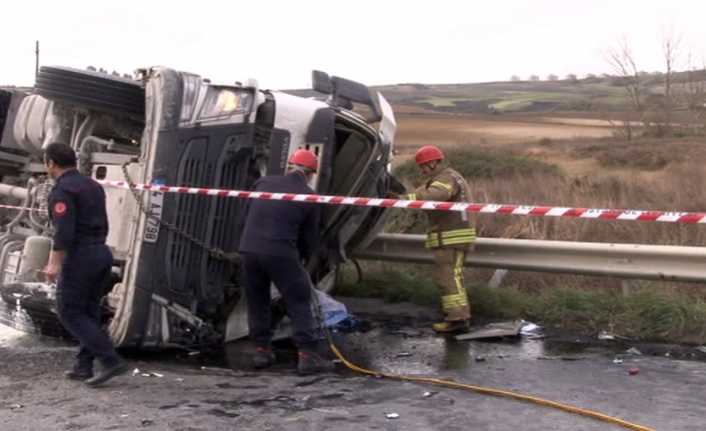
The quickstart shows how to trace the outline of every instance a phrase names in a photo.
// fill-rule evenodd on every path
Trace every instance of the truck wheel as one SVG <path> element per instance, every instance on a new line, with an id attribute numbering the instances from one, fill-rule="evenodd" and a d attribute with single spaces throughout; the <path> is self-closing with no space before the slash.
<path id="1" fill-rule="evenodd" d="M 66 67 L 42 66 L 38 74 L 35 87 L 38 94 L 48 99 L 74 105 L 84 106 L 92 109 L 144 118 L 145 90 L 139 82 L 129 79 L 98 72 L 80 70 Z"/>

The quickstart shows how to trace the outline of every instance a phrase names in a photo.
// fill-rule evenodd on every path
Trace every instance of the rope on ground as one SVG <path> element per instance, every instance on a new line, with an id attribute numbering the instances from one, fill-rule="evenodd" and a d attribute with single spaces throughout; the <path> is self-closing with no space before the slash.
<path id="1" fill-rule="evenodd" d="M 570 405 L 510 391 L 503 390 L 433 378 L 400 375 L 373 371 L 354 364 L 346 359 L 332 341 L 327 329 L 327 334 L 330 347 L 337 357 L 351 370 L 363 374 L 397 380 L 431 384 L 457 389 L 462 389 L 476 392 L 482 394 L 514 399 L 532 403 L 560 410 L 571 413 L 588 417 L 636 431 L 655 431 L 655 429 L 633 423 L 595 411 L 585 409 Z"/>

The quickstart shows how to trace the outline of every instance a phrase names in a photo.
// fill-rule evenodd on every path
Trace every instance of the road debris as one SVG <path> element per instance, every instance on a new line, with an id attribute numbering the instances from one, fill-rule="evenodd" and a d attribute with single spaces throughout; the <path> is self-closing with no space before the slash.
<path id="1" fill-rule="evenodd" d="M 428 398 L 433 396 L 437 394 L 439 392 L 433 391 L 425 391 L 422 396 L 424 398 Z"/>
<path id="2" fill-rule="evenodd" d="M 160 373 L 156 372 L 142 372 L 139 368 L 135 368 L 132 373 L 132 376 L 137 376 L 139 375 L 143 377 L 155 377 L 160 378 L 164 377 L 164 375 Z"/>
<path id="3" fill-rule="evenodd" d="M 586 357 L 582 356 L 549 356 L 543 355 L 536 358 L 539 360 L 556 360 L 571 361 L 575 361 L 587 359 Z"/>
<path id="4" fill-rule="evenodd" d="M 17 403 L 13 404 L 11 404 L 10 407 L 11 410 L 16 410 L 21 409 L 25 406 L 24 405 Z"/>
<path id="5" fill-rule="evenodd" d="M 476 362 L 485 362 L 486 360 L 487 359 L 483 356 L 476 356 L 475 359 Z"/>
<path id="6" fill-rule="evenodd" d="M 388 413 L 385 415 L 387 419 L 397 419 L 401 416 L 399 414 L 395 413 Z"/>
<path id="7" fill-rule="evenodd" d="M 317 289 L 313 292 L 315 292 L 322 316 L 323 316 L 325 327 L 332 327 L 349 318 L 350 316 L 346 306 L 342 303 L 334 299 L 326 293 Z"/>
<path id="8" fill-rule="evenodd" d="M 628 374 L 631 376 L 634 376 L 638 374 L 639 374 L 640 371 L 639 368 L 631 368 L 628 370 Z"/>
<path id="9" fill-rule="evenodd" d="M 627 354 L 637 356 L 641 356 L 642 354 L 642 352 L 636 348 L 634 347 L 632 347 L 626 351 Z"/>
<path id="10" fill-rule="evenodd" d="M 413 356 L 413 353 L 409 352 L 400 352 L 395 355 L 396 358 L 400 358 L 409 357 Z"/>
<path id="11" fill-rule="evenodd" d="M 520 330 L 520 335 L 524 336 L 531 339 L 535 338 L 544 338 L 544 335 L 542 333 L 542 327 L 534 323 L 530 322 L 522 321 L 523 324 Z"/>
<path id="12" fill-rule="evenodd" d="M 141 422 L 141 426 L 145 427 L 148 426 L 154 425 L 154 420 L 150 419 L 142 419 Z"/>
<path id="13" fill-rule="evenodd" d="M 477 330 L 472 331 L 466 334 L 458 335 L 454 338 L 458 341 L 498 338 L 509 337 L 518 337 L 522 328 L 528 323 L 526 322 L 520 320 L 516 321 L 512 321 L 492 323 L 485 326 Z"/>
<path id="14" fill-rule="evenodd" d="M 615 358 L 613 361 L 613 364 L 620 365 L 618 364 L 623 364 L 624 362 L 624 360 L 619 358 Z"/>
<path id="15" fill-rule="evenodd" d="M 596 337 L 600 340 L 614 340 L 616 339 L 615 335 L 607 333 L 608 332 L 602 331 L 598 334 L 598 337 Z"/>
<path id="16" fill-rule="evenodd" d="M 629 340 L 629 338 L 628 337 L 620 336 L 606 331 L 602 331 L 598 334 L 597 339 L 600 340 L 607 341 L 624 340 Z"/>
<path id="17" fill-rule="evenodd" d="M 695 348 L 696 350 L 702 353 L 705 353 L 706 355 L 706 346 L 700 346 Z"/>

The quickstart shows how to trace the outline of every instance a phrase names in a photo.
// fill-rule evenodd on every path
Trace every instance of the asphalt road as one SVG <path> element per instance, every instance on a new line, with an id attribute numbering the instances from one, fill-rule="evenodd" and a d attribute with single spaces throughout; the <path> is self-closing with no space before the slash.
<path id="1" fill-rule="evenodd" d="M 96 389 L 62 379 L 61 372 L 71 364 L 72 345 L 0 329 L 0 430 L 130 430 L 139 429 L 192 431 L 231 430 L 444 430 L 540 431 L 551 430 L 618 430 L 622 428 L 544 407 L 457 390 L 359 376 L 345 370 L 314 377 L 298 377 L 290 361 L 269 372 L 234 371 L 222 366 L 205 365 L 196 358 L 174 359 L 173 355 L 128 355 L 132 369 L 140 369 Z M 693 431 L 706 429 L 706 362 L 621 354 L 623 364 L 614 364 L 615 351 L 603 348 L 558 349 L 541 340 L 493 343 L 459 343 L 436 337 L 425 328 L 429 315 L 412 307 L 385 307 L 386 317 L 374 312 L 374 329 L 350 338 L 348 351 L 356 361 L 388 371 L 448 378 L 461 382 L 518 391 L 595 410 L 660 430 L 673 431 Z M 628 368 L 639 367 L 638 375 L 629 375 Z M 354 304 L 366 311 L 371 304 Z M 392 412 L 399 416 L 393 419 L 386 417 Z"/>

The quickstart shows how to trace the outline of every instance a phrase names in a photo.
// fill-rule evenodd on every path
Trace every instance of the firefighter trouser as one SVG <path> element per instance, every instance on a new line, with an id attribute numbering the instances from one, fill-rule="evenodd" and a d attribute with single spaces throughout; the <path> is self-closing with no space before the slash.
<path id="1" fill-rule="evenodd" d="M 451 321 L 466 320 L 470 319 L 470 308 L 466 290 L 464 286 L 463 270 L 463 266 L 465 258 L 465 250 L 461 249 L 447 248 L 433 248 L 436 267 L 434 276 L 435 282 L 441 293 L 442 308 L 446 321 Z"/>

